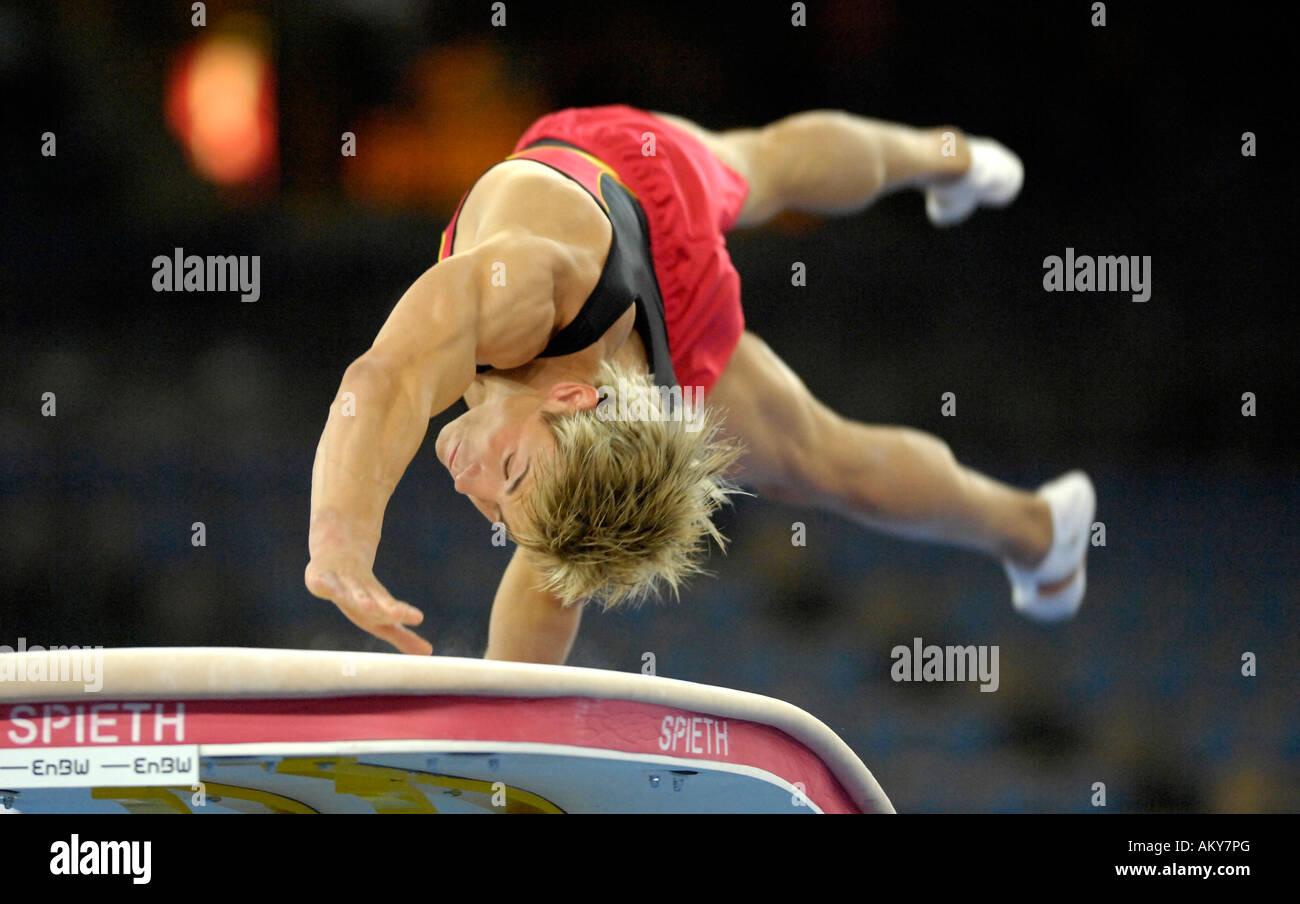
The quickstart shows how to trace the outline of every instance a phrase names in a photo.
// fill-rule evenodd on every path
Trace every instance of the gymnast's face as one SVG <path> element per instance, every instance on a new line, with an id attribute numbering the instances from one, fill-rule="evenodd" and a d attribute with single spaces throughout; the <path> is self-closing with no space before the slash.
<path id="1" fill-rule="evenodd" d="M 464 494 L 489 521 L 506 523 L 508 529 L 522 522 L 519 501 L 527 495 L 538 463 L 554 451 L 555 439 L 542 418 L 543 411 L 561 412 L 596 405 L 597 395 L 594 387 L 579 383 L 558 383 L 546 395 L 528 390 L 484 402 L 447 424 L 440 432 L 435 444 L 437 457 L 453 477 L 456 491 Z"/>

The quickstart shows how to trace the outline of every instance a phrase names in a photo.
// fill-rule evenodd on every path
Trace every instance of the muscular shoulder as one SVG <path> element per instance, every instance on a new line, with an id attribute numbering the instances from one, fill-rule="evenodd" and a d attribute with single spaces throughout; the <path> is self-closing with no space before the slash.
<path id="1" fill-rule="evenodd" d="M 474 263 L 479 291 L 478 361 L 505 369 L 526 363 L 543 350 L 555 330 L 572 319 L 596 286 L 610 245 L 611 229 L 602 211 L 586 192 L 560 175 L 527 171 L 505 177 L 488 175 L 496 181 L 475 188 L 489 190 L 479 197 L 467 249 L 458 234 L 456 255 Z"/>
<path id="2" fill-rule="evenodd" d="M 552 168 L 531 160 L 512 160 L 498 165 L 487 172 L 471 190 L 462 209 L 457 236 L 457 248 L 461 247 L 462 238 L 476 244 L 480 237 L 506 230 L 520 230 L 579 247 L 608 248 L 610 235 L 608 220 L 601 208 L 585 189 Z"/>

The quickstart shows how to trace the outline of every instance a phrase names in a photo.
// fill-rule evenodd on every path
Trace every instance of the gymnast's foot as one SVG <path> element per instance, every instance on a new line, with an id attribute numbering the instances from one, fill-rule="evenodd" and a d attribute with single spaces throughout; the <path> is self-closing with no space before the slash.
<path id="1" fill-rule="evenodd" d="M 926 191 L 926 209 L 928 217 L 934 225 L 942 227 L 954 225 L 967 218 L 978 206 L 993 207 L 1004 207 L 1012 202 L 1018 194 L 1023 183 L 1023 164 L 1016 154 L 993 139 L 969 136 L 967 140 L 971 159 L 970 169 L 959 177 L 930 185 Z"/>
<path id="2" fill-rule="evenodd" d="M 1034 620 L 1047 622 L 1064 620 L 1073 616 L 1081 605 L 1086 585 L 1086 557 L 1096 504 L 1095 491 L 1089 477 L 1081 471 L 1073 471 L 1039 488 L 1038 495 L 1048 506 L 1051 520 L 1051 544 L 1045 556 L 1033 568 L 1006 561 L 1005 567 L 1012 584 L 1014 605 L 1019 612 Z"/>

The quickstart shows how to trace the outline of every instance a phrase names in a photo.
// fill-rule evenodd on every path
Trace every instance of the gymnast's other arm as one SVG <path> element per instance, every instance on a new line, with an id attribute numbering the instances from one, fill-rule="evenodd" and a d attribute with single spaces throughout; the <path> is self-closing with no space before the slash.
<path id="1" fill-rule="evenodd" d="M 478 358 L 502 367 L 516 366 L 534 356 L 546 343 L 555 315 L 550 287 L 552 250 L 530 237 L 503 234 L 432 266 L 403 295 L 368 351 L 347 367 L 318 446 L 313 472 L 309 548 L 311 558 L 303 577 L 311 594 L 334 602 L 353 623 L 407 653 L 429 655 L 433 647 L 408 627 L 422 623 L 420 610 L 394 598 L 374 576 L 373 569 L 387 503 L 422 442 L 430 419 L 453 404 L 472 384 Z M 527 278 L 514 281 L 510 290 L 490 286 L 493 265 L 503 262 Z M 499 316 L 501 305 L 512 314 L 508 318 Z"/>
<path id="2" fill-rule="evenodd" d="M 493 604 L 485 659 L 562 665 L 568 657 L 579 629 L 582 610 L 582 602 L 565 607 L 559 598 L 540 587 L 542 574 L 532 563 L 524 549 L 517 547 L 501 581 Z"/>

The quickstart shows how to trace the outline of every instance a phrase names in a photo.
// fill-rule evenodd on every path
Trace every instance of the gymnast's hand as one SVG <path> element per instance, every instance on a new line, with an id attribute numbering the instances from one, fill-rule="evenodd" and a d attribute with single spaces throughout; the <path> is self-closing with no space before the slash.
<path id="1" fill-rule="evenodd" d="M 362 555 L 342 547 L 315 549 L 305 572 L 305 584 L 314 596 L 331 601 L 357 626 L 408 654 L 431 655 L 433 646 L 408 627 L 422 623 L 423 613 L 409 604 L 396 600 L 373 575 L 371 564 Z"/>

